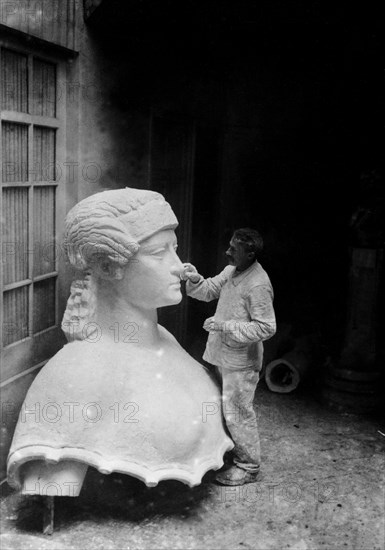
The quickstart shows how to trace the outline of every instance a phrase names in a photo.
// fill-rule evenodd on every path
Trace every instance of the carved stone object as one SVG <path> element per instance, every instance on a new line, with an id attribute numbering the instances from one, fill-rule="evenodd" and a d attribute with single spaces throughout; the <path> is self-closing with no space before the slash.
<path id="1" fill-rule="evenodd" d="M 21 411 L 8 458 L 8 482 L 23 493 L 50 496 L 78 496 L 89 464 L 103 473 L 119 472 L 139 478 L 148 486 L 155 486 L 160 480 L 175 479 L 192 486 L 199 484 L 204 474 L 223 465 L 223 454 L 234 446 L 224 429 L 220 392 L 205 368 L 188 354 L 168 331 L 157 323 L 157 308 L 179 303 L 182 299 L 180 279 L 183 267 L 176 252 L 175 230 L 178 222 L 170 206 L 160 194 L 147 190 L 126 188 L 98 193 L 79 202 L 66 217 L 65 244 L 70 263 L 83 273 L 83 279 L 73 283 L 62 325 L 69 341 L 40 371 L 29 390 Z"/>

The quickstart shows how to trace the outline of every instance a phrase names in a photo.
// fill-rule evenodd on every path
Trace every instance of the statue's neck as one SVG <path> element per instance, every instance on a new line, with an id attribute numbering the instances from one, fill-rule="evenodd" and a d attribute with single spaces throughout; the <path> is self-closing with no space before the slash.
<path id="1" fill-rule="evenodd" d="M 94 321 L 100 330 L 101 338 L 114 341 L 115 342 L 136 344 L 140 346 L 157 346 L 160 342 L 160 337 L 158 327 L 158 318 L 156 309 L 143 309 L 127 302 L 124 298 L 111 283 L 104 284 L 104 281 L 98 281 L 96 288 L 96 308 Z"/>

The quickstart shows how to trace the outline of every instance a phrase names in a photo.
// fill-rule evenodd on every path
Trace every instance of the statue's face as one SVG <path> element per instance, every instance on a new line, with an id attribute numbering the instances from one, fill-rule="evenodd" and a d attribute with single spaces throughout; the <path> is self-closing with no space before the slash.
<path id="1" fill-rule="evenodd" d="M 163 230 L 142 242 L 139 250 L 128 264 L 123 280 L 125 297 L 128 302 L 142 308 L 151 309 L 179 303 L 182 299 L 180 277 L 183 270 L 183 266 L 176 252 L 177 246 L 176 236 L 174 230 Z"/>

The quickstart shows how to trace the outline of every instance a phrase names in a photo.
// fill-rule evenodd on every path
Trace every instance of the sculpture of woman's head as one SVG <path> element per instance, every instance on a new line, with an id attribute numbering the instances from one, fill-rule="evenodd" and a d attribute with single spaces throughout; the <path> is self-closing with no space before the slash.
<path id="1" fill-rule="evenodd" d="M 110 286 L 129 303 L 144 309 L 151 309 L 179 303 L 182 298 L 180 287 L 180 277 L 182 265 L 176 253 L 176 237 L 174 232 L 178 222 L 171 208 L 162 195 L 153 191 L 128 188 L 100 192 L 81 201 L 70 210 L 65 220 L 65 249 L 72 265 L 86 274 L 85 283 L 76 282 L 72 288 L 72 292 L 64 319 L 80 317 L 74 313 L 81 311 L 81 301 L 91 302 L 90 284 Z M 87 318 L 91 317 L 87 311 Z"/>

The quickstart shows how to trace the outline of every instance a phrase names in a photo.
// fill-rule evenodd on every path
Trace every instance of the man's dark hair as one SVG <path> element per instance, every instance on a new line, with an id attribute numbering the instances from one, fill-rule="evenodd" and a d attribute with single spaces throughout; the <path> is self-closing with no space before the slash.
<path id="1" fill-rule="evenodd" d="M 253 252 L 255 256 L 255 259 L 257 259 L 259 254 L 263 251 L 263 241 L 262 237 L 257 230 L 250 228 L 241 228 L 234 231 L 233 235 L 233 239 L 237 241 L 242 244 L 246 252 Z"/>

